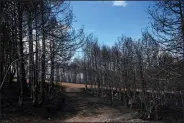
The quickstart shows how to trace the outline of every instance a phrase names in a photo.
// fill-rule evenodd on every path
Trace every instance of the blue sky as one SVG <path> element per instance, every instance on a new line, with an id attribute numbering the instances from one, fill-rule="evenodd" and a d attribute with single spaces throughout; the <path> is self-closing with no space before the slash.
<path id="1" fill-rule="evenodd" d="M 109 1 L 71 1 L 71 6 L 73 10 L 73 12 L 76 17 L 77 22 L 73 22 L 73 27 L 77 29 L 81 27 L 82 27 L 83 24 L 85 28 L 85 32 L 88 33 L 93 32 L 96 37 L 98 37 L 100 44 L 102 44 L 113 45 L 117 38 L 123 34 L 123 35 L 132 37 L 133 39 L 137 39 L 141 37 L 141 29 L 143 29 L 149 26 L 149 16 L 146 12 L 147 7 L 153 2 L 149 1 L 113 1 L 115 2 Z"/>

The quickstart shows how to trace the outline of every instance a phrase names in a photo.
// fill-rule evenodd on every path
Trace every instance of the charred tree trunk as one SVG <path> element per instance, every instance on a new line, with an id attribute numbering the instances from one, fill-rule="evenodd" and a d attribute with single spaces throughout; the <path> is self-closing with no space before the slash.
<path id="1" fill-rule="evenodd" d="M 23 50 L 23 40 L 22 35 L 23 31 L 22 30 L 23 14 L 23 9 L 21 4 L 22 4 L 19 0 L 18 5 L 18 17 L 19 23 L 18 21 L 19 33 L 19 49 L 18 47 L 19 51 L 19 57 L 21 58 L 20 61 L 20 76 L 19 74 L 20 78 L 20 93 L 19 102 L 19 106 L 22 106 L 23 102 L 23 96 L 26 96 L 27 94 L 27 85 L 25 75 L 26 77 L 25 71 L 24 58 L 23 60 L 24 55 Z"/>
<path id="2" fill-rule="evenodd" d="M 3 43 L 0 43 L 0 85 L 2 83 L 3 77 L 3 71 L 4 73 L 3 68 L 4 64 L 3 66 L 4 62 L 4 54 L 3 56 L 4 52 L 4 38 L 5 37 L 4 34 L 3 30 L 4 32 L 4 28 L 3 24 L 0 23 L 0 42 L 3 42 Z M 2 90 L 0 90 L 0 120 L 2 117 L 2 102 L 1 104 L 2 98 L 2 93 L 1 95 Z"/>
<path id="3" fill-rule="evenodd" d="M 35 70 L 34 75 L 35 75 L 34 78 L 34 86 L 33 84 L 35 91 L 34 89 L 33 95 L 34 93 L 33 100 L 33 105 L 35 105 L 36 106 L 38 102 L 37 103 L 38 93 L 38 80 L 39 76 L 38 73 L 39 75 L 38 68 L 38 42 L 39 44 L 38 39 L 38 31 L 37 27 L 38 29 L 37 24 L 37 18 L 35 19 L 36 31 L 36 47 L 35 45 L 36 53 L 36 57 L 35 61 L 36 59 L 35 63 L 34 72 Z"/>
<path id="4" fill-rule="evenodd" d="M 51 97 L 52 97 L 52 93 L 54 78 L 54 71 L 55 67 L 53 66 L 55 66 L 54 61 L 54 49 L 55 45 L 54 47 L 54 42 L 52 39 L 50 46 L 51 56 L 50 58 L 51 62 L 51 69 L 50 82 L 49 92 Z"/>
<path id="5" fill-rule="evenodd" d="M 145 109 L 146 107 L 146 102 L 145 98 L 146 94 L 146 84 L 144 79 L 143 70 L 142 61 L 142 57 L 139 51 L 138 56 L 139 66 L 140 78 L 142 90 L 142 95 L 143 93 L 142 97 L 143 95 L 143 102 L 144 102 L 143 106 L 143 110 L 147 110 Z"/>
<path id="6" fill-rule="evenodd" d="M 45 76 L 45 50 L 46 52 L 45 47 L 46 47 L 45 42 L 45 36 L 44 21 L 44 0 L 42 0 L 41 3 L 42 8 L 41 15 L 42 13 L 41 17 L 42 27 L 41 26 L 42 30 L 42 60 L 41 64 L 42 68 L 41 79 L 40 87 L 41 99 L 39 103 L 41 106 L 43 104 L 44 100 L 44 92 L 45 94 L 44 90 Z"/>
<path id="7" fill-rule="evenodd" d="M 34 89 L 35 91 L 34 86 L 34 54 L 30 54 L 29 57 L 29 86 L 31 95 L 31 99 L 32 97 L 35 101 L 35 97 L 33 97 Z M 29 53 L 33 53 L 33 42 L 32 27 L 32 19 L 31 12 L 28 12 L 28 28 L 29 42 Z"/>

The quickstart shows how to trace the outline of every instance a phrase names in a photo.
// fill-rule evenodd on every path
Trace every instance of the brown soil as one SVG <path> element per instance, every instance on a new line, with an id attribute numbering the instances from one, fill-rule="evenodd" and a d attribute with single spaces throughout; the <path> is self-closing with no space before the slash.
<path id="1" fill-rule="evenodd" d="M 22 109 L 19 108 L 15 106 L 7 108 L 4 111 L 5 115 L 4 120 L 0 121 L 3 122 L 30 122 L 28 121 L 35 122 L 108 122 L 117 121 L 122 122 L 120 121 L 137 122 L 149 122 L 138 119 L 136 111 L 132 109 L 128 109 L 122 106 L 115 107 L 111 107 L 106 105 L 102 103 L 103 101 L 102 99 L 95 97 L 85 93 L 84 91 L 85 85 L 83 84 L 61 83 L 65 88 L 65 92 L 58 92 L 56 96 L 53 99 L 53 100 L 48 103 L 44 105 L 40 108 L 36 108 L 32 106 L 31 101 L 26 101 Z M 58 103 L 63 100 L 63 95 L 65 95 L 65 104 Z"/>
<path id="2" fill-rule="evenodd" d="M 58 83 L 57 81 L 58 84 L 67 88 L 85 88 L 85 84 L 77 84 L 64 82 L 60 82 Z"/>

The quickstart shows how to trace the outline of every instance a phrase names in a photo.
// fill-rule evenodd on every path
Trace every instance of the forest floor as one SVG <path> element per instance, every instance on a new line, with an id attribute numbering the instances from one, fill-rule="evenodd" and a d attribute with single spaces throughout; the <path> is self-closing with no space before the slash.
<path id="1" fill-rule="evenodd" d="M 3 120 L 0 122 L 114 122 L 116 121 L 121 122 L 125 121 L 130 122 L 147 122 L 149 121 L 144 121 L 140 119 L 136 110 L 125 108 L 126 107 L 120 105 L 113 107 L 107 105 L 102 103 L 104 101 L 103 100 L 97 97 L 95 97 L 89 94 L 85 93 L 84 86 L 83 84 L 75 84 L 63 83 L 61 84 L 65 87 L 65 91 L 61 93 L 58 92 L 57 96 L 54 97 L 52 102 L 46 105 L 47 104 L 44 105 L 40 108 L 36 108 L 32 106 L 31 101 L 27 101 L 21 109 L 15 106 L 10 107 L 5 109 L 4 111 L 5 115 Z M 58 105 L 58 101 L 61 101 L 64 92 L 65 98 L 65 104 L 61 105 Z M 61 107 L 61 109 L 58 109 L 57 105 Z"/>

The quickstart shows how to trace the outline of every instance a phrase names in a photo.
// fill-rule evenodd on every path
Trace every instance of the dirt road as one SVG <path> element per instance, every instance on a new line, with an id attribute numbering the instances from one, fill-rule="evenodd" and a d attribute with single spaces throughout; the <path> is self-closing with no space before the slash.
<path id="1" fill-rule="evenodd" d="M 134 118 L 136 114 L 137 113 L 129 109 L 124 109 L 123 113 L 119 110 L 118 109 L 103 105 L 102 103 L 101 105 L 101 100 L 95 97 L 89 96 L 86 95 L 81 92 L 79 92 L 79 88 L 75 93 L 76 89 L 70 89 L 72 88 L 66 90 L 71 92 L 67 92 L 67 96 L 71 97 L 72 100 L 68 100 L 67 103 L 67 104 L 77 108 L 78 112 L 76 115 L 65 120 L 65 121 L 70 122 L 96 122 L 121 121 L 125 121 L 132 119 L 133 116 Z"/>
<path id="2" fill-rule="evenodd" d="M 132 109 L 128 109 L 122 106 L 114 107 L 108 106 L 104 104 L 102 99 L 98 98 L 86 93 L 83 87 L 77 87 L 80 85 L 75 85 L 73 84 L 69 86 L 68 85 L 62 85 L 66 88 L 64 93 L 65 97 L 65 104 L 61 104 L 61 99 L 63 96 L 63 94 L 59 93 L 57 95 L 53 100 L 53 101 L 49 103 L 44 105 L 40 108 L 36 108 L 32 106 L 31 102 L 25 102 L 25 103 L 22 109 L 21 109 L 14 107 L 9 108 L 5 110 L 6 116 L 6 118 L 2 121 L 1 122 L 24 122 L 75 122 L 109 122 L 116 121 L 123 122 L 121 121 L 136 122 L 147 122 L 149 121 L 144 121 L 137 118 L 137 113 L 136 111 Z"/>
<path id="3" fill-rule="evenodd" d="M 78 85 L 74 85 L 71 87 L 67 87 L 69 86 L 65 84 L 66 90 L 66 95 L 69 97 L 66 103 L 70 106 L 75 107 L 76 110 L 77 108 L 77 113 L 71 117 L 69 118 L 67 118 L 63 121 L 70 122 L 111 122 L 116 121 L 120 122 L 124 121 L 131 122 L 147 122 L 149 121 L 144 121 L 140 119 L 137 118 L 137 112 L 134 110 L 126 108 L 123 106 L 114 107 L 108 106 L 102 103 L 103 101 L 102 99 L 95 97 L 85 93 L 83 88 L 77 88 Z M 67 108 L 67 107 L 68 106 L 64 107 Z"/>

